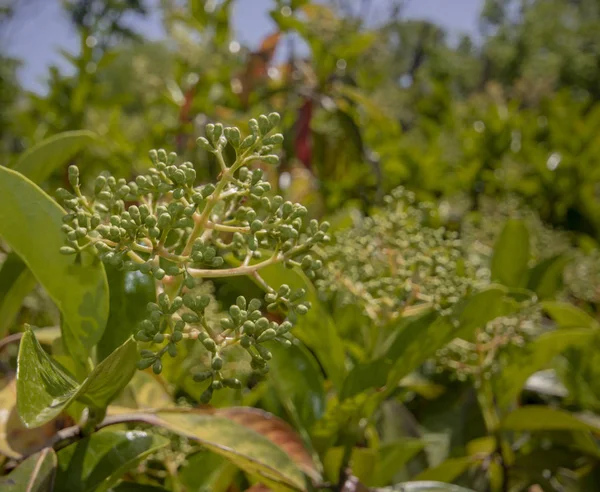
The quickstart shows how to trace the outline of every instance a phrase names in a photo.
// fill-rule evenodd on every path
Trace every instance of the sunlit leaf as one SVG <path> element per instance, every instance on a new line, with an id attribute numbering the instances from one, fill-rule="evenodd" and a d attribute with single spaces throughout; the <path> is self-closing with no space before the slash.
<path id="1" fill-rule="evenodd" d="M 74 257 L 60 254 L 59 250 L 64 244 L 63 234 L 60 229 L 64 213 L 60 207 L 36 185 L 18 173 L 4 167 L 0 167 L 0 235 L 23 260 L 57 305 L 63 314 L 65 322 L 63 332 L 64 341 L 72 354 L 82 358 L 87 357 L 90 349 L 100 340 L 108 317 L 108 288 L 104 268 L 97 258 L 82 254 L 81 261 L 76 261 Z"/>
<path id="2" fill-rule="evenodd" d="M 104 409 L 115 395 L 124 388 L 134 374 L 137 357 L 137 349 L 135 341 L 131 338 L 97 366 L 81 385 L 46 354 L 35 337 L 32 330 L 28 329 L 23 336 L 19 351 L 17 375 L 17 406 L 20 417 L 27 427 L 37 427 L 51 420 L 61 413 L 72 401 L 79 400 L 98 409 Z"/>

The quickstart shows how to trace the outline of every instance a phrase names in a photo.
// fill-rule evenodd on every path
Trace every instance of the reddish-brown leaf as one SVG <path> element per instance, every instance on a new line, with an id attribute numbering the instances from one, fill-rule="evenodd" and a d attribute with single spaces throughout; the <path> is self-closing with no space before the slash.
<path id="1" fill-rule="evenodd" d="M 262 410 L 248 407 L 234 407 L 230 408 L 217 409 L 214 414 L 230 419 L 239 424 L 251 429 L 267 438 L 286 452 L 298 467 L 307 475 L 315 481 L 320 480 L 320 475 L 309 452 L 307 451 L 301 438 L 291 426 L 282 420 Z"/>

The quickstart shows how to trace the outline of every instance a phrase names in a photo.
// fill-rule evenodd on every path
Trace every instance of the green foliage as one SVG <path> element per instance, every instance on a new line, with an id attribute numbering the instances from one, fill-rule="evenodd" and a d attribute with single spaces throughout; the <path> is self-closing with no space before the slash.
<path id="1" fill-rule="evenodd" d="M 2 94 L 0 192 L 0 422 L 1 486 L 8 490 L 223 491 L 234 490 L 511 491 L 594 491 L 600 472 L 599 424 L 600 201 L 597 37 L 600 15 L 595 1 L 486 1 L 477 43 L 465 35 L 454 44 L 440 26 L 403 17 L 400 2 L 271 2 L 274 31 L 254 51 L 236 38 L 231 21 L 236 2 L 175 1 L 152 6 L 140 1 L 66 1 L 69 17 L 81 43 L 76 55 L 64 54 L 71 76 L 51 68 L 45 95 L 25 93 L 16 81 L 18 61 L 1 58 L 0 87 Z M 147 41 L 130 20 L 151 12 L 164 26 L 165 38 Z M 294 49 L 299 38 L 309 55 Z"/>

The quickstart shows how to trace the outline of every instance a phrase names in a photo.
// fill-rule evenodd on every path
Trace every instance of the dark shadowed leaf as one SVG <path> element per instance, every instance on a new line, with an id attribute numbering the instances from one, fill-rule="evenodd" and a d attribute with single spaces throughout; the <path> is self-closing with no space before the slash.
<path id="1" fill-rule="evenodd" d="M 325 407 L 324 379 L 318 363 L 314 357 L 305 347 L 298 343 L 286 348 L 274 343 L 267 346 L 273 354 L 273 358 L 270 362 L 271 370 L 269 379 L 274 385 L 282 405 L 294 420 L 305 429 L 310 429 L 313 423 L 322 417 Z"/>
<path id="2" fill-rule="evenodd" d="M 103 360 L 126 340 L 137 331 L 138 325 L 148 313 L 146 309 L 147 303 L 154 300 L 156 296 L 154 279 L 137 271 L 132 272 L 118 271 L 112 267 L 107 269 L 107 273 L 110 295 L 110 312 L 106 328 L 102 337 L 97 346 L 97 352 L 98 360 Z"/>

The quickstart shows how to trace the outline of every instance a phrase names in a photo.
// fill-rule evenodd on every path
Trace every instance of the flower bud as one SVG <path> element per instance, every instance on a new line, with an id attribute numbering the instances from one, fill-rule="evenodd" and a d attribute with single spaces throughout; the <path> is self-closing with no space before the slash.
<path id="1" fill-rule="evenodd" d="M 78 167 L 74 165 L 70 165 L 68 169 L 68 176 L 69 182 L 73 188 L 77 188 L 79 185 L 79 171 Z"/>
<path id="2" fill-rule="evenodd" d="M 273 339 L 277 335 L 276 331 L 272 328 L 268 328 L 262 333 L 258 336 L 257 340 L 260 344 L 260 342 L 264 342 Z"/>

